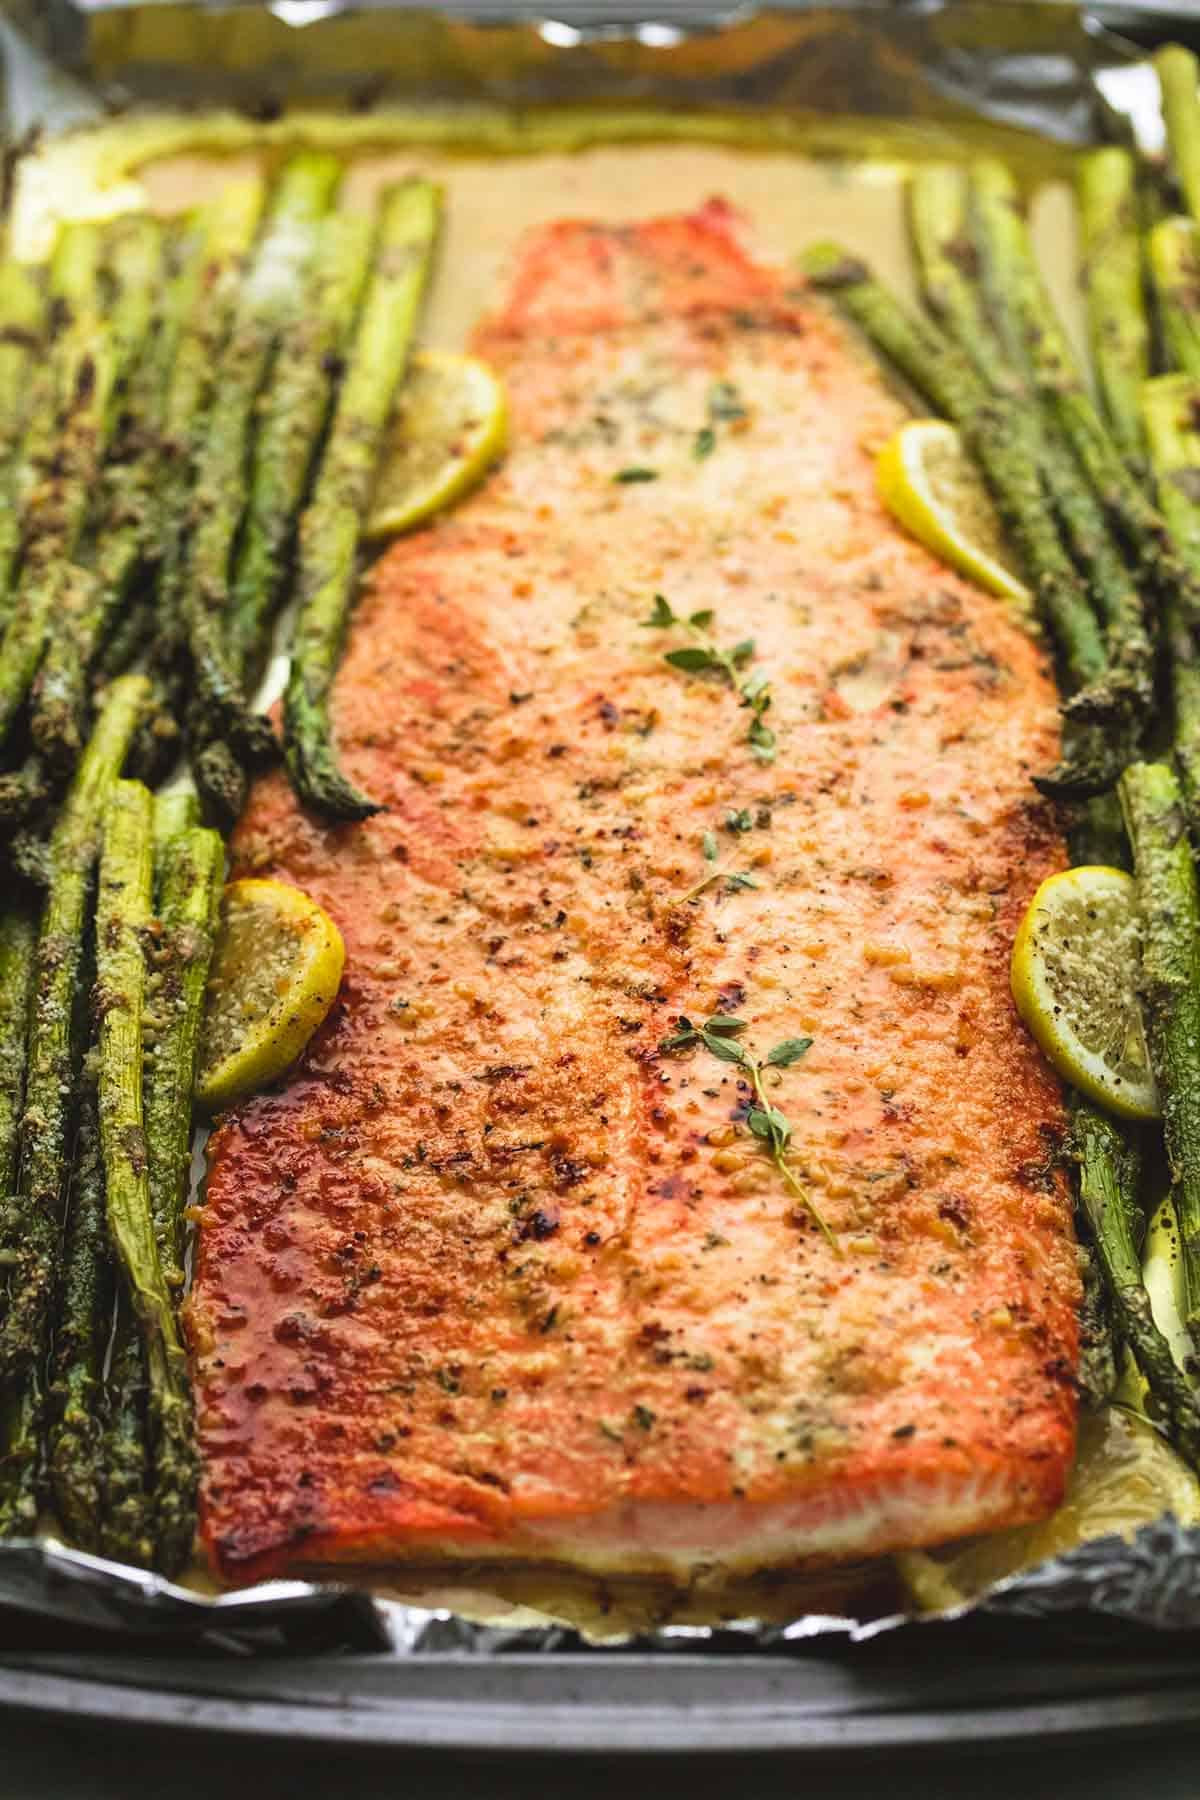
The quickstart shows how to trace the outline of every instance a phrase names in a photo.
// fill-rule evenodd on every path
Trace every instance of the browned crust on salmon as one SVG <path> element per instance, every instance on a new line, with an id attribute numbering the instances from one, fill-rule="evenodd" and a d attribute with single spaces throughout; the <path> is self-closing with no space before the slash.
<path id="1" fill-rule="evenodd" d="M 790 282 L 746 255 L 736 220 L 718 207 L 629 230 L 567 223 L 530 240 L 504 309 L 478 336 L 510 387 L 514 447 L 502 471 L 453 517 L 387 554 L 357 615 L 337 689 L 337 730 L 350 774 L 388 808 L 364 827 L 328 828 L 302 815 L 278 776 L 260 782 L 235 846 L 240 870 L 298 882 L 337 918 L 349 953 L 340 1006 L 287 1085 L 228 1118 L 216 1134 L 189 1322 L 204 1463 L 203 1536 L 218 1570 L 235 1581 L 321 1563 L 519 1558 L 686 1575 L 700 1564 L 759 1567 L 923 1544 L 1041 1517 L 1058 1502 L 1074 1447 L 1078 1280 L 1068 1193 L 1055 1156 L 1064 1118 L 1058 1089 L 1015 1017 L 1006 980 L 1011 935 L 1036 884 L 1064 861 L 1056 824 L 1028 783 L 1057 753 L 1053 686 L 1042 655 L 1002 606 L 934 564 L 880 509 L 871 459 L 899 412 L 837 325 Z M 751 1097 L 739 1070 L 703 1052 L 660 1053 L 677 1016 L 739 1015 L 756 1054 L 791 1036 L 814 1041 L 770 1091 L 793 1125 L 792 1166 L 838 1239 L 829 1246 L 745 1123 Z M 756 759 L 739 697 L 722 677 L 665 662 L 687 633 L 644 628 L 656 592 L 680 614 L 712 611 L 706 632 L 768 678 L 776 760 Z"/>

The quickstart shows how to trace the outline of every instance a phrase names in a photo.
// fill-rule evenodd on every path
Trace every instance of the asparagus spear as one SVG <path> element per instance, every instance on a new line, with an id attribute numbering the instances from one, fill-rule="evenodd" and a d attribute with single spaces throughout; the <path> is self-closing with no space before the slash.
<path id="1" fill-rule="evenodd" d="M 157 622 L 156 609 L 150 592 L 130 596 L 100 652 L 96 667 L 97 680 L 106 681 L 125 672 L 155 639 Z"/>
<path id="2" fill-rule="evenodd" d="M 1200 229 L 1192 219 L 1173 217 L 1162 220 L 1150 231 L 1147 241 L 1148 259 L 1164 347 L 1171 366 L 1193 377 L 1200 378 Z"/>
<path id="3" fill-rule="evenodd" d="M 42 1476 L 41 1461 L 42 1444 L 41 1431 L 44 1403 L 40 1370 L 36 1366 L 29 1370 L 18 1384 L 7 1384 L 0 1393 L 0 1539 L 33 1536 L 39 1509 L 38 1494 Z"/>
<path id="4" fill-rule="evenodd" d="M 15 1207 L 19 1240 L 10 1274 L 8 1310 L 0 1324 L 0 1378 L 24 1377 L 42 1355 L 47 1339 L 69 1143 L 70 1099 L 76 1087 L 80 1055 L 78 1026 L 88 911 L 103 812 L 136 731 L 150 689 L 144 677 L 127 676 L 114 683 L 53 830 L 49 846 L 50 883 L 39 925 Z"/>
<path id="5" fill-rule="evenodd" d="M 183 1209 L 187 1193 L 193 1111 L 192 1098 L 205 993 L 219 911 L 225 864 L 224 844 L 216 832 L 181 823 L 191 796 L 170 796 L 155 803 L 156 904 L 163 934 L 157 959 L 153 1008 L 156 1018 L 145 1066 L 145 1119 L 151 1208 L 160 1258 L 168 1287 L 178 1293 L 183 1287 Z"/>
<path id="6" fill-rule="evenodd" d="M 862 264 L 833 244 L 811 246 L 802 260 L 810 280 L 833 298 L 875 345 L 938 410 L 957 424 L 985 475 L 1051 629 L 1071 687 L 1084 687 L 1099 680 L 1107 665 L 1105 644 L 1081 583 L 1047 511 L 1038 468 L 1023 452 L 1026 443 L 1015 401 L 988 393 L 965 357 L 933 325 L 907 312 Z"/>
<path id="7" fill-rule="evenodd" d="M 441 200 L 437 188 L 417 179 L 390 189 L 383 203 L 372 273 L 312 500 L 301 521 L 299 559 L 299 606 L 284 708 L 284 747 L 291 779 L 304 801 L 334 818 L 363 819 L 379 808 L 352 785 L 341 771 L 332 740 L 329 699 L 354 590 L 359 539 L 369 503 L 384 431 L 406 365 L 417 313 L 431 260 Z"/>
<path id="8" fill-rule="evenodd" d="M 1078 163 L 1078 195 L 1083 244 L 1082 277 L 1086 295 L 1092 354 L 1107 421 L 1115 442 L 1127 460 L 1136 465 L 1141 456 L 1140 386 L 1150 373 L 1149 334 L 1144 298 L 1136 161 L 1131 151 L 1113 145 L 1086 153 Z"/>
<path id="9" fill-rule="evenodd" d="M 162 859 L 171 840 L 198 825 L 200 821 L 200 811 L 195 791 L 186 787 L 176 787 L 156 795 L 154 801 L 155 891 L 156 906 L 161 906 L 162 888 Z"/>
<path id="10" fill-rule="evenodd" d="M 151 926 L 153 871 L 153 801 L 147 789 L 137 782 L 119 781 L 113 786 L 105 818 L 96 915 L 97 965 L 96 1002 L 99 1039 L 99 1109 L 109 1230 L 140 1332 L 146 1360 L 158 1557 L 170 1572 L 181 1566 L 190 1552 L 194 1531 L 195 1464 L 185 1358 L 157 1245 L 151 1211 L 143 1098 L 143 1021 L 147 977 L 143 944 Z"/>
<path id="11" fill-rule="evenodd" d="M 41 351 L 45 308 L 39 272 L 6 257 L 0 264 L 0 441 L 6 453 L 13 451 L 21 438 L 35 360 Z"/>
<path id="12" fill-rule="evenodd" d="M 21 552 L 30 538 L 55 535 L 61 510 L 58 498 L 67 446 L 75 444 L 80 414 L 86 427 L 95 393 L 97 370 L 91 353 L 99 333 L 102 236 L 94 225 L 68 225 L 61 233 L 50 268 L 49 289 L 52 340 L 49 353 L 35 373 L 28 424 L 16 453 L 5 498 L 8 518 L 0 538 L 0 591 L 4 596 L 8 627 L 0 654 L 0 741 L 27 689 L 29 663 L 40 655 L 43 621 L 29 617 L 31 602 L 27 595 L 13 594 Z M 25 520 L 38 520 L 37 531 L 25 532 Z"/>
<path id="13" fill-rule="evenodd" d="M 20 550 L 22 510 L 17 491 L 20 449 L 28 416 L 36 358 L 41 348 L 44 312 L 41 288 L 30 272 L 9 259 L 0 266 L 0 627 L 7 624 L 11 606 L 12 582 Z"/>
<path id="14" fill-rule="evenodd" d="M 286 164 L 272 197 L 263 238 L 243 287 L 196 467 L 184 608 L 195 687 L 195 715 L 203 721 L 204 734 L 229 738 L 236 750 L 260 755 L 274 740 L 268 725 L 253 721 L 244 703 L 240 678 L 225 643 L 233 552 L 244 509 L 243 472 L 249 464 L 256 405 L 281 333 L 301 302 L 304 279 L 317 246 L 319 221 L 328 208 L 342 168 L 337 159 L 325 154 L 301 153 Z"/>
<path id="15" fill-rule="evenodd" d="M 1144 706 L 1149 700 L 1152 653 L 1140 597 L 1101 507 L 1052 421 L 1040 418 L 1037 400 L 1021 367 L 1007 355 L 991 323 L 973 270 L 977 257 L 967 227 L 965 171 L 945 165 L 928 165 L 913 176 L 909 191 L 910 229 L 927 304 L 990 389 L 1020 402 L 1011 420 L 1023 438 L 1011 448 L 1042 469 L 1045 485 L 1073 552 L 1088 573 L 1089 589 L 1106 629 L 1108 662 L 1130 678 L 1130 703 Z"/>
<path id="16" fill-rule="evenodd" d="M 75 760 L 85 732 L 89 680 L 100 652 L 153 546 L 157 485 L 163 461 L 163 415 L 183 322 L 198 301 L 203 270 L 197 239 L 191 235 L 171 246 L 170 267 L 130 381 L 128 399 L 106 473 L 98 540 L 92 559 L 89 582 L 78 606 L 52 635 L 35 688 L 31 730 L 35 743 L 51 764 L 70 765 Z"/>
<path id="17" fill-rule="evenodd" d="M 163 467 L 160 473 L 156 531 L 160 569 L 158 585 L 159 619 L 153 658 L 156 673 L 173 693 L 177 688 L 184 634 L 181 612 L 187 537 L 188 503 L 195 457 L 200 447 L 209 391 L 224 350 L 246 260 L 262 214 L 266 187 L 255 177 L 226 185 L 196 221 L 200 243 L 198 289 L 180 326 L 163 403 Z"/>
<path id="18" fill-rule="evenodd" d="M 1157 53 L 1154 60 L 1159 80 L 1170 155 L 1176 181 L 1193 216 L 1200 220 L 1200 104 L 1197 97 L 1198 63 L 1193 53 L 1178 45 L 1167 45 Z"/>
<path id="19" fill-rule="evenodd" d="M 76 1543 L 91 1550 L 99 1547 L 104 1475 L 100 1403 L 103 1365 L 112 1311 L 112 1273 L 106 1225 L 104 1183 L 94 1082 L 85 1077 L 64 1250 L 59 1315 L 55 1329 L 49 1399 L 48 1474 L 57 1515 Z"/>
<path id="20" fill-rule="evenodd" d="M 11 902 L 0 916 L 0 1195 L 5 1206 L 16 1185 L 19 1125 L 24 1087 L 25 1055 L 29 1007 L 32 994 L 36 936 L 33 918 L 27 911 Z"/>
<path id="21" fill-rule="evenodd" d="M 106 1382 L 103 1448 L 104 1484 L 100 1542 L 102 1553 L 117 1561 L 152 1568 L 155 1558 L 155 1525 L 147 1429 L 147 1373 L 142 1338 L 125 1292 L 118 1294 L 118 1310 Z"/>
<path id="22" fill-rule="evenodd" d="M 26 563 L 9 627 L 0 650 L 0 743 L 6 738 L 40 665 L 52 621 L 62 626 L 64 615 L 81 603 L 82 585 L 72 580 L 71 563 L 79 544 L 105 452 L 119 414 L 119 385 L 148 326 L 160 241 L 158 228 L 149 220 L 132 219 L 115 228 L 110 257 L 117 291 L 107 315 L 93 304 L 84 305 L 70 328 L 65 421 L 53 465 L 55 471 L 35 496 L 34 515 L 39 522 L 26 547 Z"/>
<path id="23" fill-rule="evenodd" d="M 229 628 L 231 662 L 248 690 L 258 684 L 263 638 L 280 593 L 297 518 L 305 496 L 369 269 L 372 227 L 369 216 L 336 213 L 321 221 L 319 246 L 306 306 L 286 328 L 260 416 L 249 505 L 234 577 Z"/>
<path id="24" fill-rule="evenodd" d="M 1184 1324 L 1200 1348 L 1200 907 L 1181 790 L 1172 770 L 1165 764 L 1135 763 L 1125 770 L 1118 788 L 1132 849 L 1142 925 L 1142 983 L 1149 1049 L 1160 1091 L 1167 1154 L 1175 1189 L 1186 1300 Z"/>
<path id="25" fill-rule="evenodd" d="M 992 312 L 1010 354 L 1027 364 L 1042 402 L 1071 446 L 1092 487 L 1137 556 L 1141 575 L 1165 594 L 1173 594 L 1188 621 L 1200 620 L 1200 586 L 1181 560 L 1163 520 L 1123 460 L 1098 415 L 1038 272 L 1015 184 L 1004 164 L 982 160 L 971 167 L 970 186 L 974 229 Z"/>
<path id="26" fill-rule="evenodd" d="M 1185 559 L 1200 573 L 1200 382 L 1187 376 L 1163 376 L 1148 382 L 1143 389 L 1142 405 L 1146 436 L 1160 504 Z M 1193 636 L 1174 604 L 1164 607 L 1163 630 L 1169 653 L 1169 678 L 1172 695 L 1172 738 L 1174 753 L 1194 829 L 1200 832 L 1200 668 Z"/>
<path id="27" fill-rule="evenodd" d="M 1176 1367 L 1169 1344 L 1156 1325 L 1142 1277 L 1141 1261 L 1137 1246 L 1142 1228 L 1139 1193 L 1140 1157 L 1133 1143 L 1112 1120 L 1081 1101 L 1074 1112 L 1071 1145 L 1079 1171 L 1079 1202 L 1093 1240 L 1117 1325 L 1149 1387 L 1148 1410 L 1162 1422 L 1169 1435 L 1192 1466 L 1200 1466 L 1200 1407 L 1186 1377 Z"/>
<path id="28" fill-rule="evenodd" d="M 4 1267 L 12 1263 L 14 1248 L 13 1221 L 9 1216 L 11 1195 L 16 1183 L 19 1122 L 23 1094 L 28 1013 L 34 968 L 35 934 L 31 916 L 12 907 L 0 919 L 0 1191 L 3 1214 L 0 1249 Z M 31 1528 L 35 1511 L 33 1487 L 36 1459 L 28 1454 L 30 1434 L 29 1402 L 21 1385 L 7 1384 L 0 1392 L 0 1537 L 21 1534 Z"/>

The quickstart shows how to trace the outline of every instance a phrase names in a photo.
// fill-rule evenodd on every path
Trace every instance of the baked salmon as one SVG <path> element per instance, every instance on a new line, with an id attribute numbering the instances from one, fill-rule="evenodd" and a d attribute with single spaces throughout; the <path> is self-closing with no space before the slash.
<path id="1" fill-rule="evenodd" d="M 301 884 L 340 924 L 349 957 L 340 1003 L 286 1084 L 225 1117 L 212 1142 L 189 1324 L 203 1462 L 202 1537 L 220 1575 L 235 1582 L 323 1564 L 501 1558 L 678 1575 L 861 1556 L 1037 1519 L 1058 1503 L 1074 1449 L 1078 1281 L 1069 1196 L 1056 1156 L 1064 1117 L 1056 1082 L 1016 1019 L 1006 975 L 1013 931 L 1036 885 L 1065 861 L 1056 822 L 1029 782 L 1058 755 L 1055 697 L 1045 655 L 1001 604 L 948 573 L 886 517 L 874 493 L 873 453 L 903 415 L 865 356 L 798 280 L 750 255 L 740 220 L 719 204 L 631 229 L 567 221 L 526 241 L 505 303 L 475 338 L 509 385 L 514 443 L 504 466 L 471 502 L 384 556 L 356 615 L 336 690 L 336 730 L 349 775 L 387 808 L 364 826 L 329 827 L 304 814 L 278 775 L 260 781 L 234 844 L 238 870 Z M 687 1030 L 717 1014 L 762 1075 L 716 1054 Z"/>

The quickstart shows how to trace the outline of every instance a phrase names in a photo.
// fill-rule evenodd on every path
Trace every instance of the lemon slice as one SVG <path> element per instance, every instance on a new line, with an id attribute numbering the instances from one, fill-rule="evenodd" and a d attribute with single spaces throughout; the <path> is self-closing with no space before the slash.
<path id="1" fill-rule="evenodd" d="M 489 366 L 475 357 L 429 350 L 414 356 L 389 431 L 367 528 L 368 537 L 378 539 L 404 533 L 455 502 L 480 479 L 505 448 L 507 433 L 507 403 L 503 386 Z"/>
<path id="2" fill-rule="evenodd" d="M 196 1091 L 197 1104 L 209 1113 L 221 1109 L 275 1080 L 295 1061 L 326 1016 L 336 996 L 344 964 L 344 943 L 334 921 L 301 890 L 275 881 L 246 879 L 227 885 L 207 992 Z"/>
<path id="3" fill-rule="evenodd" d="M 917 1604 L 925 1610 L 940 1610 L 972 1599 L 998 1581 L 1088 1541 L 1114 1533 L 1130 1539 L 1138 1528 L 1171 1511 L 1185 1526 L 1200 1522 L 1200 1482 L 1146 1420 L 1115 1405 L 1081 1417 L 1077 1458 L 1063 1504 L 1047 1521 L 982 1537 L 962 1547 L 937 1553 L 911 1552 L 896 1558 L 903 1578 Z"/>
<path id="4" fill-rule="evenodd" d="M 911 420 L 899 428 L 877 456 L 876 471 L 879 495 L 892 515 L 932 553 L 992 593 L 1015 602 L 1032 618 L 1032 594 L 1019 578 L 989 494 L 955 427 L 939 419 Z"/>
<path id="5" fill-rule="evenodd" d="M 1148 1119 L 1160 1116 L 1157 1089 L 1149 1061 L 1137 989 L 1140 943 L 1135 884 L 1127 872 L 1104 866 L 1084 866 L 1055 875 L 1041 885 L 1023 918 L 1014 943 L 1011 968 L 1012 992 L 1020 1015 L 1058 1072 L 1098 1104 L 1127 1118 Z"/>

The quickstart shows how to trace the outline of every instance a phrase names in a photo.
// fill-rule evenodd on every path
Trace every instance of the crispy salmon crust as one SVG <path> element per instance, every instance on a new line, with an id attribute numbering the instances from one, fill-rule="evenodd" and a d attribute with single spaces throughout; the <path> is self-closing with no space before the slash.
<path id="1" fill-rule="evenodd" d="M 567 222 L 531 238 L 504 308 L 476 336 L 509 385 L 515 437 L 509 460 L 474 501 L 382 559 L 356 617 L 336 693 L 336 728 L 349 773 L 388 809 L 365 825 L 330 829 L 301 813 L 280 776 L 260 781 L 235 843 L 238 869 L 300 883 L 338 920 L 349 951 L 341 1003 L 289 1082 L 224 1120 L 214 1137 L 189 1322 L 203 1462 L 202 1537 L 220 1574 L 238 1581 L 326 1563 L 512 1558 L 685 1575 L 713 1562 L 743 1569 L 921 1545 L 1038 1518 L 1057 1504 L 1074 1449 L 1078 1281 L 1068 1193 L 1054 1156 L 1064 1120 L 1057 1086 L 1016 1019 L 1006 982 L 1009 944 L 1028 897 L 1064 857 L 1055 824 L 1028 780 L 1058 752 L 1054 696 L 1044 656 L 1000 604 L 953 577 L 892 525 L 876 499 L 871 458 L 900 411 L 841 327 L 796 282 L 750 258 L 733 215 L 716 202 L 694 215 L 624 230 Z M 792 1166 L 838 1239 L 832 1248 L 743 1122 L 751 1099 L 740 1070 L 701 1050 L 659 1051 L 677 1016 L 744 1018 L 758 1056 L 784 1037 L 814 1040 L 770 1090 L 793 1124 Z M 768 678 L 776 760 L 755 756 L 748 710 L 721 674 L 667 663 L 688 633 L 645 626 L 656 592 L 724 647 L 753 638 L 742 668 Z"/>

